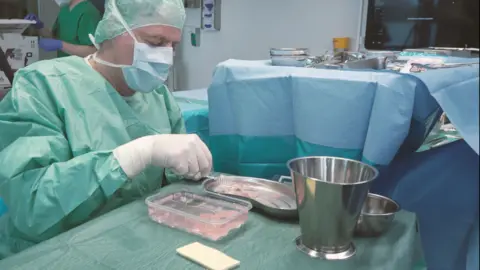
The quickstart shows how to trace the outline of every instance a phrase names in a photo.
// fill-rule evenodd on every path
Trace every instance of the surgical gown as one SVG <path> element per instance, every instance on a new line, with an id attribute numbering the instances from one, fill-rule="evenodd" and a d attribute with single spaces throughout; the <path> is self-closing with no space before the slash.
<path id="1" fill-rule="evenodd" d="M 72 56 L 37 63 L 18 71 L 11 91 L 0 103 L 0 197 L 4 200 L 9 212 L 0 225 L 0 259 L 37 243 L 55 236 L 123 204 L 127 203 L 160 187 L 165 174 L 162 168 L 148 168 L 135 179 L 128 179 L 112 152 L 116 147 L 143 136 L 157 134 L 184 133 L 185 129 L 180 109 L 165 85 L 148 94 L 137 93 L 130 98 L 123 98 L 100 74 L 93 70 L 83 58 Z M 169 173 L 167 181 L 173 181 Z"/>

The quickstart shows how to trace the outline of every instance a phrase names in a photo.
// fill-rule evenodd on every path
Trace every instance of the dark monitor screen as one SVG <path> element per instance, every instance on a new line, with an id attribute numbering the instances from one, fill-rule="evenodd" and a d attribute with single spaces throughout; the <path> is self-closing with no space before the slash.
<path id="1" fill-rule="evenodd" d="M 479 48 L 479 0 L 368 0 L 368 9 L 365 42 L 365 48 L 371 50 L 400 50 L 414 48 L 438 47 Z"/>

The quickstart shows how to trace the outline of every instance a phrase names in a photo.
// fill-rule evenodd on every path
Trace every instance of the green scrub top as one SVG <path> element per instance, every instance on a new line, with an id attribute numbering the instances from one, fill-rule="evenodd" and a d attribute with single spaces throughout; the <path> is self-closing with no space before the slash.
<path id="1" fill-rule="evenodd" d="M 77 45 L 93 45 L 88 36 L 90 34 L 94 34 L 98 23 L 101 19 L 100 11 L 89 1 L 83 1 L 70 9 L 69 5 L 65 5 L 61 7 L 59 14 L 55 22 L 52 30 L 54 37 L 65 42 Z M 58 57 L 70 56 L 70 55 L 62 51 L 58 51 Z"/>

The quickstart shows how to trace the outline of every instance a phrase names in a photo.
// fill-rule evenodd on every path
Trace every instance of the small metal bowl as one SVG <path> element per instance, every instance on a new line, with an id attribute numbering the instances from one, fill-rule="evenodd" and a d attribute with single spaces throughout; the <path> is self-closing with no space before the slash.
<path id="1" fill-rule="evenodd" d="M 309 50 L 306 48 L 271 48 L 270 51 L 270 55 L 273 56 L 308 56 L 309 54 Z"/>
<path id="2" fill-rule="evenodd" d="M 308 49 L 304 48 L 271 48 L 270 51 L 271 62 L 273 66 L 281 66 L 304 67 L 306 64 L 306 62 L 309 57 L 309 53 Z"/>
<path id="3" fill-rule="evenodd" d="M 394 219 L 396 213 L 400 210 L 400 206 L 393 200 L 384 196 L 379 195 L 371 193 L 369 193 L 365 201 L 360 215 L 355 228 L 355 236 L 364 237 L 376 237 L 380 236 L 388 231 Z"/>
<path id="4" fill-rule="evenodd" d="M 271 56 L 271 62 L 272 66 L 281 66 L 300 67 L 304 67 L 306 64 L 308 57 L 309 56 Z"/>

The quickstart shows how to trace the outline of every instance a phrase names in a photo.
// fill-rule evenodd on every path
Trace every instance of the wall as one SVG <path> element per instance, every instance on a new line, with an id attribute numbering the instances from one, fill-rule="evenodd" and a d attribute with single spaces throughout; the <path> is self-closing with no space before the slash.
<path id="1" fill-rule="evenodd" d="M 356 40 L 359 30 L 362 0 L 230 0 L 222 0 L 222 23 L 220 32 L 202 32 L 200 39 L 200 47 L 191 47 L 189 26 L 198 24 L 200 16 L 198 10 L 187 10 L 188 18 L 183 40 L 176 57 L 176 87 L 183 90 L 201 88 L 209 85 L 213 71 L 217 63 L 233 58 L 238 59 L 252 60 L 269 58 L 269 47 L 308 47 L 312 54 L 321 54 L 327 50 L 332 50 L 332 37 L 345 36 L 352 38 L 353 45 L 356 46 Z"/>
<path id="2" fill-rule="evenodd" d="M 222 13 L 221 32 L 202 32 L 200 39 L 200 47 L 191 47 L 190 42 L 190 28 L 200 25 L 200 11 L 193 9 L 187 9 L 187 21 L 183 39 L 177 51 L 175 62 L 175 88 L 183 90 L 207 87 L 210 83 L 213 70 L 218 63 L 232 58 L 250 60 L 265 59 L 269 58 L 269 47 L 308 47 L 312 54 L 321 54 L 327 50 L 332 50 L 332 37 L 345 36 L 352 38 L 352 45 L 356 46 L 360 20 L 362 0 L 227 0 L 222 0 Z M 51 27 L 57 15 L 59 9 L 53 0 L 39 0 L 39 14 L 47 26 Z M 56 54 L 41 52 L 41 59 L 53 58 Z"/>

